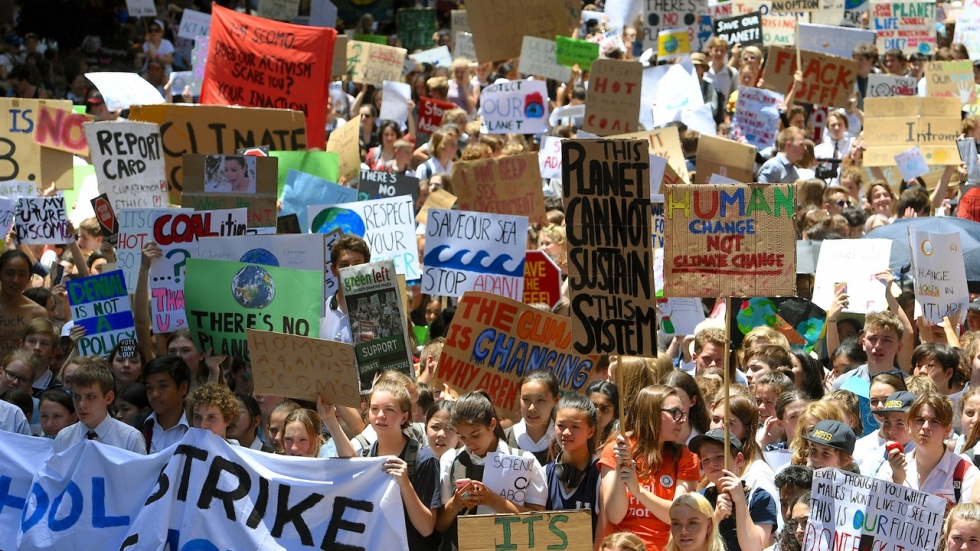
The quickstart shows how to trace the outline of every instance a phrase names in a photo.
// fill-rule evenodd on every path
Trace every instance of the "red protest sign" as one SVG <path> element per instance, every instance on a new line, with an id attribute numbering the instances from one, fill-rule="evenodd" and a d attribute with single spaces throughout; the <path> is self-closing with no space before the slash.
<path id="1" fill-rule="evenodd" d="M 101 227 L 104 236 L 115 245 L 116 238 L 118 234 L 119 230 L 118 220 L 113 210 L 107 194 L 103 193 L 97 197 L 92 199 L 91 203 L 96 216 L 97 220 Z"/>
<path id="2" fill-rule="evenodd" d="M 36 127 L 33 137 L 35 143 L 42 146 L 75 154 L 85 157 L 89 156 L 89 149 L 82 125 L 95 119 L 91 115 L 77 114 L 65 109 L 59 109 L 41 104 L 38 109 Z"/>
<path id="3" fill-rule="evenodd" d="M 441 125 L 444 112 L 457 106 L 453 103 L 440 101 L 427 98 L 420 98 L 419 113 L 417 128 L 419 132 L 431 134 L 435 132 Z"/>
<path id="4" fill-rule="evenodd" d="M 331 63 L 322 63 L 323 59 L 332 59 L 336 33 L 335 29 L 294 25 L 246 15 L 216 6 L 213 8 L 208 60 L 201 95 L 201 104 L 231 105 L 298 110 L 305 114 L 309 147 L 324 149 L 326 144 L 326 103 L 323 98 L 331 80 Z"/>
<path id="5" fill-rule="evenodd" d="M 531 250 L 526 252 L 523 298 L 522 302 L 526 304 L 543 303 L 553 308 L 561 299 L 561 272 L 559 266 L 542 250 Z"/>

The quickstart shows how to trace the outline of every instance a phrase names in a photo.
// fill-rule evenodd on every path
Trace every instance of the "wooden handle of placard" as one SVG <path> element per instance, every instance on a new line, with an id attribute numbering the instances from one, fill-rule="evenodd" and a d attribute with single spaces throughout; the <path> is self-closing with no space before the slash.
<path id="1" fill-rule="evenodd" d="M 723 360 L 723 385 L 724 417 L 724 470 L 730 470 L 730 402 L 729 398 L 730 390 L 730 358 L 731 354 L 730 349 L 731 345 L 730 332 L 733 301 L 728 297 L 724 298 L 726 306 L 725 321 L 725 343 L 724 348 L 725 352 Z"/>
<path id="2" fill-rule="evenodd" d="M 796 13 L 795 17 L 796 21 L 795 30 L 795 43 L 796 51 L 797 71 L 802 71 L 802 66 L 800 44 L 800 14 Z"/>

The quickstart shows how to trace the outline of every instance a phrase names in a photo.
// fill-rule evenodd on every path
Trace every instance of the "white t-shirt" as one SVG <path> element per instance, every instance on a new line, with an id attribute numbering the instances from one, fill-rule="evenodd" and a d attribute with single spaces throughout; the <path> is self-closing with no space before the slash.
<path id="1" fill-rule="evenodd" d="M 446 451 L 440 460 L 440 493 L 444 504 L 455 494 L 454 480 L 465 478 L 465 467 L 455 460 L 458 455 L 464 453 L 469 453 L 464 447 L 457 450 Z M 533 468 L 528 485 L 524 501 L 520 503 L 514 502 L 518 506 L 529 504 L 543 506 L 547 504 L 548 491 L 545 468 L 534 459 Z M 502 440 L 498 439 L 497 446 L 494 450 L 505 454 L 513 454 L 507 443 Z M 492 514 L 497 512 L 488 506 L 482 505 L 477 508 L 477 514 Z M 472 454 L 468 455 L 474 465 L 482 465 L 486 461 L 486 457 L 481 458 Z M 455 467 L 456 477 L 451 476 Z M 490 488 L 492 490 L 499 491 L 498 489 Z"/>

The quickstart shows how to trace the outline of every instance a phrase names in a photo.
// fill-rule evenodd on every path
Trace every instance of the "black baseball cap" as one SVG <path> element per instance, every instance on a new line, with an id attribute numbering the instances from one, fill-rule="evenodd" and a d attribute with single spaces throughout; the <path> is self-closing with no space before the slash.
<path id="1" fill-rule="evenodd" d="M 725 433 L 723 429 L 710 429 L 707 433 L 696 436 L 690 441 L 688 447 L 692 451 L 698 455 L 702 445 L 707 442 L 712 442 L 720 444 L 724 447 L 725 441 Z M 737 452 L 742 452 L 742 444 L 740 440 L 732 434 L 729 435 L 729 445 Z"/>
<path id="2" fill-rule="evenodd" d="M 881 413 L 903 413 L 909 410 L 917 395 L 908 391 L 898 391 L 889 396 L 885 403 Z"/>
<path id="3" fill-rule="evenodd" d="M 851 428 L 842 422 L 834 420 L 825 420 L 817 423 L 814 429 L 810 433 L 803 436 L 806 440 L 838 449 L 843 451 L 849 455 L 853 454 L 856 441 L 855 435 Z"/>

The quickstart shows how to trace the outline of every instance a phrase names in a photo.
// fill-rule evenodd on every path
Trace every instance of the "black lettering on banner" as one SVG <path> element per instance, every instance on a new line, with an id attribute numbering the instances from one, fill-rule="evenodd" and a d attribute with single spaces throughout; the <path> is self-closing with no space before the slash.
<path id="1" fill-rule="evenodd" d="M 268 506 L 270 481 L 263 477 L 259 477 L 259 492 L 253 508 L 247 519 L 246 526 L 253 529 L 257 528 L 261 522 L 266 512 Z"/>
<path id="2" fill-rule="evenodd" d="M 120 547 L 119 551 L 123 551 L 128 548 L 136 545 L 139 541 L 139 534 L 132 534 L 123 541 Z"/>
<path id="3" fill-rule="evenodd" d="M 169 477 L 167 475 L 164 468 L 160 473 L 158 480 L 158 490 L 149 496 L 144 505 L 145 507 L 157 501 L 165 495 L 169 491 L 170 485 Z"/>
<path id="4" fill-rule="evenodd" d="M 223 503 L 226 516 L 232 522 L 236 521 L 234 502 L 248 495 L 251 488 L 251 481 L 248 471 L 241 465 L 219 456 L 214 456 L 206 479 L 197 503 L 198 509 L 209 510 L 212 500 L 217 499 Z M 217 487 L 223 472 L 233 475 L 239 481 L 235 489 L 225 490 Z"/>
<path id="5" fill-rule="evenodd" d="M 275 538 L 280 538 L 285 527 L 289 524 L 293 525 L 303 545 L 310 546 L 314 545 L 312 535 L 301 514 L 316 505 L 325 497 L 321 494 L 313 493 L 308 496 L 292 507 L 288 507 L 289 495 L 292 487 L 282 484 L 279 488 L 274 525 L 270 533 Z"/>
<path id="6" fill-rule="evenodd" d="M 183 465 L 180 482 L 178 488 L 177 499 L 181 501 L 186 501 L 187 494 L 190 476 L 194 460 L 205 462 L 209 455 L 207 451 L 190 445 L 179 445 L 173 455 L 185 455 L 188 459 Z"/>
<path id="7" fill-rule="evenodd" d="M 368 501 L 351 499 L 339 496 L 334 500 L 333 510 L 324 539 L 320 547 L 324 551 L 365 551 L 366 548 L 338 543 L 337 538 L 341 530 L 358 534 L 365 534 L 366 524 L 353 522 L 342 518 L 346 509 L 354 509 L 369 513 L 374 511 L 374 504 Z"/>

